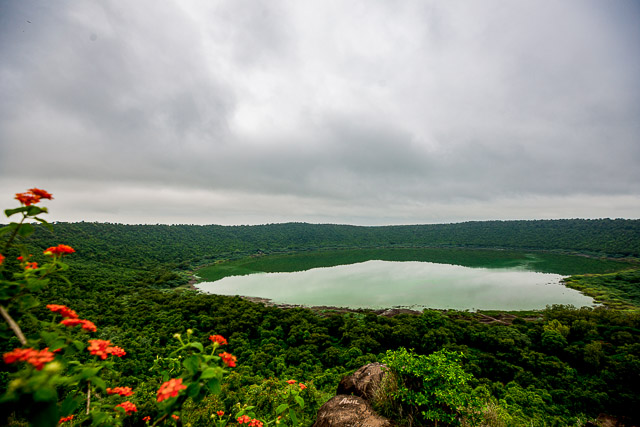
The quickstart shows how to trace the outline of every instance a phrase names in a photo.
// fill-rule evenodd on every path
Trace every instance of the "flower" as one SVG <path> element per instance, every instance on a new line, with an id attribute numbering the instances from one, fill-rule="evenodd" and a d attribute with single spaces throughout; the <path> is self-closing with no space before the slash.
<path id="1" fill-rule="evenodd" d="M 133 395 L 134 393 L 130 387 L 116 387 L 114 388 L 107 388 L 107 392 L 109 395 L 113 394 L 117 394 L 121 396 L 127 397 Z"/>
<path id="2" fill-rule="evenodd" d="M 44 366 L 44 365 L 50 362 L 54 359 L 55 355 L 46 348 L 42 350 L 36 350 L 31 348 L 21 349 L 19 348 L 4 354 L 3 357 L 6 364 L 9 364 L 17 362 L 26 362 L 34 366 L 39 372 Z"/>
<path id="3" fill-rule="evenodd" d="M 219 354 L 225 364 L 229 367 L 235 367 L 237 359 L 236 356 L 234 356 L 226 352 L 224 352 Z"/>
<path id="4" fill-rule="evenodd" d="M 253 419 L 249 424 L 250 427 L 263 427 L 263 423 L 257 419 Z"/>
<path id="5" fill-rule="evenodd" d="M 128 401 L 123 402 L 123 403 L 116 405 L 115 409 L 119 407 L 123 408 L 126 414 L 129 415 L 133 412 L 137 412 L 137 408 L 136 408 L 135 404 L 132 403 Z"/>
<path id="6" fill-rule="evenodd" d="M 69 327 L 73 327 L 81 324 L 82 329 L 86 330 L 90 332 L 96 332 L 97 328 L 95 324 L 89 320 L 73 318 L 69 318 L 61 320 L 60 324 Z"/>
<path id="7" fill-rule="evenodd" d="M 36 188 L 32 188 L 32 189 L 27 190 L 36 196 L 40 198 L 52 200 L 53 198 L 51 194 L 44 190 Z"/>
<path id="8" fill-rule="evenodd" d="M 174 420 L 178 421 L 176 420 L 179 420 L 179 416 L 178 416 L 174 414 L 172 414 L 171 416 Z"/>
<path id="9" fill-rule="evenodd" d="M 1 253 L 0 255 L 0 265 L 2 265 L 5 259 L 5 258 Z"/>
<path id="10" fill-rule="evenodd" d="M 106 359 L 109 353 L 107 350 L 111 343 L 107 340 L 99 340 L 90 340 L 88 341 L 90 344 L 88 348 L 90 354 L 98 356 L 102 359 Z"/>
<path id="11" fill-rule="evenodd" d="M 117 346 L 107 347 L 107 352 L 108 352 L 113 355 L 119 357 L 126 355 L 126 352 L 120 347 Z"/>
<path id="12" fill-rule="evenodd" d="M 208 338 L 214 343 L 216 343 L 220 345 L 226 345 L 227 343 L 226 339 L 223 336 L 219 335 L 212 335 Z"/>
<path id="13" fill-rule="evenodd" d="M 152 419 L 151 418 L 150 416 L 146 416 L 142 418 L 143 421 L 148 422 Z"/>
<path id="14" fill-rule="evenodd" d="M 297 382 L 294 380 L 287 380 L 286 382 L 291 385 L 295 384 Z"/>
<path id="15" fill-rule="evenodd" d="M 302 383 L 299 383 L 299 386 L 301 391 L 307 388 L 307 386 Z"/>
<path id="16" fill-rule="evenodd" d="M 59 246 L 51 247 L 47 248 L 43 253 L 46 255 L 62 255 L 74 253 L 75 251 L 72 247 L 67 245 L 61 244 L 57 245 Z"/>
<path id="17" fill-rule="evenodd" d="M 23 193 L 16 193 L 15 198 L 16 200 L 20 201 L 20 203 L 26 206 L 30 206 L 30 205 L 38 203 L 40 200 L 40 196 L 38 196 L 30 192 L 27 192 Z"/>
<path id="18" fill-rule="evenodd" d="M 177 379 L 171 379 L 162 384 L 159 389 L 157 393 L 157 401 L 160 402 L 169 398 L 175 397 L 179 394 L 180 390 L 188 388 L 182 384 L 182 378 Z"/>
<path id="19" fill-rule="evenodd" d="M 220 417 L 224 416 L 225 412 L 221 410 L 217 411 L 216 414 Z"/>
<path id="20" fill-rule="evenodd" d="M 240 424 L 247 423 L 249 423 L 251 419 L 249 416 L 245 415 L 242 416 L 237 418 L 237 422 Z"/>
<path id="21" fill-rule="evenodd" d="M 38 263 L 36 262 L 27 262 L 25 265 L 25 270 L 32 269 L 37 269 L 38 267 Z"/>
<path id="22" fill-rule="evenodd" d="M 65 422 L 73 420 L 74 416 L 75 415 L 71 415 L 69 416 L 60 418 L 59 423 L 60 424 L 64 423 Z"/>
<path id="23" fill-rule="evenodd" d="M 70 318 L 74 319 L 78 318 L 78 317 L 77 313 L 73 310 L 63 305 L 54 304 L 50 304 L 46 306 L 46 307 L 53 312 L 61 314 L 63 318 Z"/>

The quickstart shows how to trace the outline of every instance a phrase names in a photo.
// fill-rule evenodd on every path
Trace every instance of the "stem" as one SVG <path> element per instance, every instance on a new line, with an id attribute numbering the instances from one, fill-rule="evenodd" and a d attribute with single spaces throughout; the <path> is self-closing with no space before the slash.
<path id="1" fill-rule="evenodd" d="M 6 252 L 12 242 L 15 238 L 21 226 L 27 217 L 28 216 L 24 213 L 23 212 L 23 217 L 18 225 L 15 229 L 12 234 L 8 240 L 5 244 L 2 252 Z"/>
<path id="2" fill-rule="evenodd" d="M 0 305 L 0 313 L 7 323 L 12 330 L 18 338 L 23 346 L 27 346 L 27 341 L 19 326 L 13 319 L 9 314 L 4 307 Z"/>
<path id="3" fill-rule="evenodd" d="M 89 415 L 90 413 L 90 409 L 91 393 L 91 389 L 90 382 L 88 382 L 87 389 L 87 400 L 86 411 L 86 415 Z"/>
<path id="4" fill-rule="evenodd" d="M 157 425 L 163 421 L 167 418 L 168 418 L 169 414 L 165 414 L 153 423 L 152 426 L 153 427 Z"/>

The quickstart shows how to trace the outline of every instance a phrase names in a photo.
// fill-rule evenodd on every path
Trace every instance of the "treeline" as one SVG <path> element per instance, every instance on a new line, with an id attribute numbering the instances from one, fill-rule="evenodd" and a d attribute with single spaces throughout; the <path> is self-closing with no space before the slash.
<path id="1" fill-rule="evenodd" d="M 124 266 L 137 267 L 170 262 L 179 263 L 183 262 L 196 263 L 222 255 L 245 254 L 258 252 L 314 250 L 319 248 L 372 247 L 449 247 L 527 249 L 567 251 L 599 256 L 626 257 L 640 257 L 640 220 L 616 219 L 601 219 L 595 220 L 570 219 L 566 220 L 491 221 L 428 225 L 366 227 L 345 225 L 293 223 L 250 226 L 188 225 L 131 225 L 83 222 L 77 223 L 56 223 L 54 235 L 43 227 L 38 227 L 36 243 L 43 248 L 61 241 L 73 246 L 86 259 Z"/>

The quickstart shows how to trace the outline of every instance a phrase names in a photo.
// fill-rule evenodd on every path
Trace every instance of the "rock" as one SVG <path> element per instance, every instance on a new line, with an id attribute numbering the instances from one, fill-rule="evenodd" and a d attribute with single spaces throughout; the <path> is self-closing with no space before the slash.
<path id="1" fill-rule="evenodd" d="M 344 377 L 340 382 L 336 394 L 340 395 L 341 394 L 347 395 L 352 394 L 363 398 L 370 401 L 373 397 L 385 373 L 382 369 L 387 366 L 378 362 L 368 364 L 360 368 L 354 374 Z"/>
<path id="2" fill-rule="evenodd" d="M 359 396 L 347 395 L 336 395 L 322 406 L 318 412 L 315 422 L 312 427 L 392 427 L 395 425 L 391 421 L 376 414 L 373 410 L 368 402 Z"/>

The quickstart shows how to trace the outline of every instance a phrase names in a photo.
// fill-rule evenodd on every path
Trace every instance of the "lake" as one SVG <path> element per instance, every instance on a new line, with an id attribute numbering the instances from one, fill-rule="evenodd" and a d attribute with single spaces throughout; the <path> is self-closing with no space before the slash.
<path id="1" fill-rule="evenodd" d="M 527 310 L 542 309 L 551 304 L 570 304 L 577 307 L 594 305 L 593 299 L 561 285 L 562 275 L 529 271 L 521 267 L 513 268 L 472 268 L 458 265 L 413 261 L 389 261 L 371 260 L 365 262 L 284 273 L 260 273 L 225 277 L 214 282 L 201 282 L 195 286 L 204 292 L 225 295 L 237 295 L 266 298 L 276 303 L 310 306 L 328 306 L 358 308 L 382 308 L 399 307 L 420 310 L 425 308 L 467 310 Z"/>

